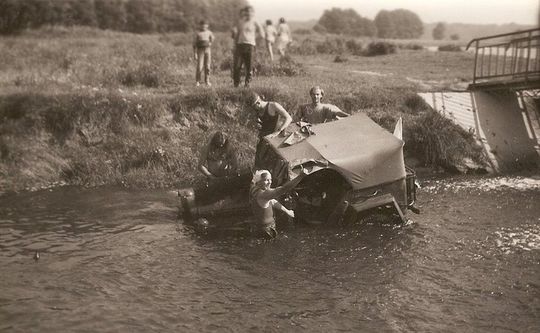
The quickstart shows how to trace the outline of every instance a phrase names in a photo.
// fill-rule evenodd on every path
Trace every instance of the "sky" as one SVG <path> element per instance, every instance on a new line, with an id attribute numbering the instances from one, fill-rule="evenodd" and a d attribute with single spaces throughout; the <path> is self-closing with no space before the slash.
<path id="1" fill-rule="evenodd" d="M 362 16 L 371 19 L 382 9 L 391 10 L 401 8 L 410 10 L 418 14 L 424 23 L 444 22 L 451 23 L 502 24 L 506 23 L 529 24 L 537 24 L 538 16 L 539 0 L 248 0 L 255 10 L 255 16 L 257 20 L 275 19 L 282 17 L 294 21 L 301 21 L 320 18 L 324 10 L 334 7 L 343 8 L 353 8 Z"/>

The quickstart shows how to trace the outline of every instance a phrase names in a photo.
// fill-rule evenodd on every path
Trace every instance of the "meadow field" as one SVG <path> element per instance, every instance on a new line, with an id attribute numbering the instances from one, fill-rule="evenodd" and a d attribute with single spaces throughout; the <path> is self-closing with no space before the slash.
<path id="1" fill-rule="evenodd" d="M 65 184 L 92 186 L 108 184 L 143 187 L 173 187 L 192 182 L 200 178 L 196 169 L 199 152 L 212 132 L 219 129 L 229 134 L 237 149 L 243 167 L 250 167 L 254 157 L 256 140 L 253 112 L 248 102 L 250 94 L 254 91 L 282 104 L 293 115 L 302 103 L 309 103 L 308 89 L 315 84 L 325 89 L 325 100 L 351 113 L 364 112 L 390 131 L 399 117 L 403 117 L 406 159 L 417 165 L 451 170 L 466 157 L 482 164 L 482 156 L 471 136 L 429 108 L 415 93 L 422 91 L 464 89 L 471 78 L 474 55 L 468 52 L 434 52 L 425 48 L 425 41 L 382 41 L 385 55 L 369 56 L 371 40 L 329 35 L 306 34 L 298 35 L 287 57 L 270 64 L 262 47 L 258 48 L 255 77 L 250 89 L 231 87 L 232 40 L 228 34 L 217 34 L 213 49 L 212 87 L 196 87 L 190 33 L 140 35 L 78 27 L 45 27 L 16 35 L 0 37 L 0 193 Z"/>

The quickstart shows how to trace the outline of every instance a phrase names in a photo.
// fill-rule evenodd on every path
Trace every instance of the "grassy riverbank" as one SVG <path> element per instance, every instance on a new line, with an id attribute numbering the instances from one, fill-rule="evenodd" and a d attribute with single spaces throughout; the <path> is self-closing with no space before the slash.
<path id="1" fill-rule="evenodd" d="M 230 76 L 230 38 L 220 34 L 213 48 L 214 67 L 211 88 L 194 86 L 194 65 L 191 58 L 191 35 L 177 34 L 143 36 L 82 28 L 46 28 L 13 37 L 0 37 L 0 192 L 39 187 L 58 182 L 87 185 L 116 184 L 145 187 L 168 187 L 189 183 L 197 178 L 196 165 L 199 151 L 210 134 L 218 128 L 229 133 L 239 152 L 242 165 L 248 167 L 253 159 L 256 134 L 248 102 L 249 90 L 232 88 Z M 395 54 L 376 57 L 362 57 L 343 49 L 340 54 L 348 60 L 342 63 L 334 62 L 336 55 L 330 52 L 304 54 L 297 48 L 290 58 L 270 65 L 260 53 L 252 89 L 281 104 L 294 114 L 299 104 L 309 102 L 308 88 L 317 84 L 325 87 L 325 99 L 351 113 L 364 112 L 386 128 L 392 129 L 397 119 L 403 116 L 406 156 L 430 167 L 450 167 L 466 156 L 478 161 L 481 155 L 469 135 L 428 108 L 416 95 L 417 91 L 438 88 L 460 88 L 468 78 L 473 59 L 471 54 L 401 49 Z"/>

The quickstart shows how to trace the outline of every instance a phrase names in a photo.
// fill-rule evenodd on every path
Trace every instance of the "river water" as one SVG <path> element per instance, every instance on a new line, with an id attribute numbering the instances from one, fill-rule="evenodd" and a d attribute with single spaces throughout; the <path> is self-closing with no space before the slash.
<path id="1" fill-rule="evenodd" d="M 227 234 L 199 235 L 176 218 L 176 197 L 167 191 L 136 191 L 114 188 L 89 189 L 69 187 L 0 197 L 0 331 L 4 332 L 214 332 L 281 332 L 285 331 L 304 332 L 540 332 L 540 179 L 522 177 L 466 178 L 425 181 L 417 197 L 421 215 L 410 214 L 411 221 L 403 225 L 368 224 L 353 227 L 328 229 L 311 226 L 288 226 L 272 241 L 263 241 Z"/>

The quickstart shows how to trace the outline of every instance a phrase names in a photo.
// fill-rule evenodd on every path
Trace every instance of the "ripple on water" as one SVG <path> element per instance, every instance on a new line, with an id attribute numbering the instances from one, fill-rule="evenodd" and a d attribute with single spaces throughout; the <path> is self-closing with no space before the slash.
<path id="1" fill-rule="evenodd" d="M 421 192 L 436 193 L 436 192 L 447 191 L 458 192 L 462 190 L 468 190 L 472 189 L 483 192 L 490 191 L 502 191 L 510 189 L 521 191 L 529 191 L 540 190 L 540 177 L 524 177 L 518 176 L 512 177 L 498 176 L 500 177 L 482 178 L 459 180 L 441 180 L 429 181 L 421 190 Z"/>
<path id="2" fill-rule="evenodd" d="M 529 251 L 540 250 L 540 225 L 531 225 L 527 224 L 522 226 L 510 228 L 504 227 L 495 232 L 496 237 L 495 241 L 498 248 L 506 254 L 520 250 Z M 539 217 L 537 221 L 540 221 Z"/>
<path id="3" fill-rule="evenodd" d="M 16 331 L 97 331 L 101 332 L 190 331 L 306 331 L 313 332 L 346 331 L 393 332 L 532 331 L 538 321 L 539 229 L 537 184 L 525 178 L 467 178 L 459 180 L 431 181 L 419 193 L 420 215 L 410 215 L 416 222 L 403 225 L 371 223 L 339 229 L 296 225 L 281 230 L 278 239 L 269 242 L 233 236 L 200 236 L 175 219 L 175 198 L 147 191 L 62 189 L 58 191 L 21 196 L 0 203 L 0 213 L 7 212 L 0 221 L 0 264 L 3 270 L 0 292 L 0 313 L 7 313 L 0 329 L 10 326 Z M 32 261 L 33 249 L 41 249 L 41 260 Z M 44 209 L 29 203 L 30 198 Z"/>

